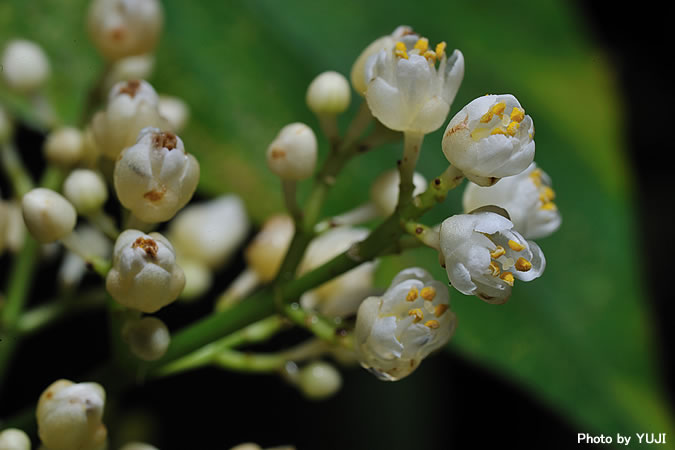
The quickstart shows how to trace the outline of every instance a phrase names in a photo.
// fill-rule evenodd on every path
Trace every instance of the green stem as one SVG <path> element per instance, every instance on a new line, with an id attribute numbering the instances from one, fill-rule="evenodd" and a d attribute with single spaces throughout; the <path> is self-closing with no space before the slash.
<path id="1" fill-rule="evenodd" d="M 217 354 L 212 361 L 218 365 L 230 370 L 245 372 L 268 373 L 281 371 L 286 364 L 287 360 L 282 353 L 274 354 L 253 354 L 232 350 L 226 349 Z"/>
<path id="2" fill-rule="evenodd" d="M 334 321 L 318 314 L 304 309 L 297 303 L 285 304 L 283 310 L 286 316 L 290 318 L 293 322 L 310 331 L 319 338 L 329 343 L 340 345 L 346 348 L 353 348 L 353 343 L 350 335 Z"/>
<path id="3" fill-rule="evenodd" d="M 408 205 L 412 200 L 412 195 L 414 191 L 413 177 L 421 149 L 421 147 L 425 134 L 404 132 L 404 147 L 403 156 L 398 165 L 400 177 L 399 195 L 397 211 L 400 211 Z"/>
<path id="4" fill-rule="evenodd" d="M 0 152 L 0 162 L 6 174 L 13 189 L 15 198 L 20 199 L 33 188 L 33 180 L 25 169 L 15 147 L 11 144 L 1 145 Z"/>

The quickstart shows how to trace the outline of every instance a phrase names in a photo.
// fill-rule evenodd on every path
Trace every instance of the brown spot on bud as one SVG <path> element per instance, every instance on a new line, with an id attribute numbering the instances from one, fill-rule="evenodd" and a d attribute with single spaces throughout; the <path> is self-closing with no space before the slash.
<path id="1" fill-rule="evenodd" d="M 139 80 L 129 80 L 119 91 L 119 95 L 123 94 L 127 94 L 128 95 L 133 99 L 140 88 L 141 84 Z"/>
<path id="2" fill-rule="evenodd" d="M 166 188 L 164 185 L 161 189 L 157 189 L 147 192 L 142 196 L 145 198 L 154 203 L 159 201 L 162 200 L 166 192 Z"/>
<path id="3" fill-rule="evenodd" d="M 139 248 L 145 251 L 147 256 L 154 259 L 157 256 L 158 248 L 157 242 L 150 238 L 140 237 L 134 241 L 131 248 Z"/>
<path id="4" fill-rule="evenodd" d="M 174 133 L 168 132 L 161 132 L 153 135 L 153 144 L 158 148 L 166 148 L 170 151 L 176 148 L 178 142 L 177 137 Z"/>
<path id="5" fill-rule="evenodd" d="M 110 31 L 110 36 L 111 40 L 118 42 L 124 39 L 125 31 L 124 27 L 116 27 Z"/>
<path id="6" fill-rule="evenodd" d="M 275 160 L 283 158 L 286 156 L 286 152 L 285 151 L 281 149 L 273 148 L 272 150 L 271 148 L 270 154 L 271 158 Z"/>

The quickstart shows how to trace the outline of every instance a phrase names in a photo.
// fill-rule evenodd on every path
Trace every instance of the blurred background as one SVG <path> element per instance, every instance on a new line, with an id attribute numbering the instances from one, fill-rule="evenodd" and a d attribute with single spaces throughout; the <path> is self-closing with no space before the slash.
<path id="1" fill-rule="evenodd" d="M 670 82 L 672 69 L 665 16 L 648 7 L 607 11 L 595 2 L 553 0 L 500 2 L 430 1 L 423 4 L 381 0 L 328 2 L 256 0 L 201 3 L 164 0 L 166 22 L 151 82 L 159 92 L 181 97 L 192 107 L 192 119 L 181 138 L 201 163 L 202 175 L 196 201 L 231 191 L 243 196 L 255 223 L 283 208 L 278 183 L 264 163 L 264 150 L 282 126 L 295 120 L 318 125 L 304 103 L 305 88 L 318 73 L 332 69 L 348 75 L 352 62 L 369 42 L 403 24 L 464 53 L 467 72 L 450 115 L 474 98 L 487 93 L 511 93 L 516 95 L 536 124 L 537 162 L 552 178 L 564 224 L 555 235 L 538 241 L 548 260 L 546 274 L 535 282 L 518 285 L 510 301 L 504 306 L 489 305 L 451 290 L 451 300 L 460 324 L 447 350 L 427 359 L 413 375 L 396 383 L 382 383 L 360 368 L 345 368 L 343 389 L 329 401 L 311 403 L 277 377 L 234 374 L 210 368 L 152 383 L 126 393 L 105 421 L 114 439 L 137 436 L 161 448 L 227 448 L 247 440 L 266 446 L 293 444 L 300 449 L 434 449 L 513 444 L 523 448 L 575 448 L 577 433 L 603 434 L 668 433 L 674 443 L 673 400 L 672 294 L 668 291 L 673 248 L 666 225 L 674 223 L 666 148 L 662 143 L 673 103 Z M 54 72 L 47 95 L 66 122 L 76 124 L 87 90 L 104 66 L 83 31 L 87 0 L 1 0 L 0 5 L 0 44 L 17 36 L 37 41 L 49 54 Z M 42 389 L 58 377 L 76 380 L 107 356 L 105 314 L 90 313 L 29 340 L 20 347 L 14 371 L 0 391 L 0 418 L 36 401 Z M 326 215 L 354 207 L 375 175 L 393 166 L 401 151 L 400 143 L 371 152 L 349 166 L 329 198 Z M 425 249 L 381 262 L 377 284 L 384 288 L 399 269 L 414 264 L 426 267 L 442 280 L 445 276 L 433 253 Z M 212 310 L 207 297 L 198 303 L 174 305 L 158 313 L 173 331 Z M 440 150 L 441 130 L 426 137 L 418 170 L 431 179 L 447 164 Z M 16 137 L 33 172 L 41 171 L 41 133 L 26 123 Z M 33 302 L 49 297 L 58 261 L 44 265 L 35 284 Z M 431 225 L 460 210 L 461 187 L 423 220 Z M 243 268 L 241 255 L 218 275 L 217 293 Z M 0 86 L 0 100 L 21 109 L 21 103 Z M 292 333 L 270 344 L 280 346 L 303 337 Z M 0 259 L 3 284 L 11 254 Z M 347 121 L 361 100 L 355 94 Z"/>

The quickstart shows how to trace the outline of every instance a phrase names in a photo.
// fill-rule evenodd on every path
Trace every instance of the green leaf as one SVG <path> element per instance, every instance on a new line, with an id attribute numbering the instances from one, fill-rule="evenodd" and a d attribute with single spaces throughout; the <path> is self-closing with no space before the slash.
<path id="1" fill-rule="evenodd" d="M 556 235 L 539 241 L 549 264 L 543 277 L 528 284 L 518 283 L 508 304 L 496 307 L 452 291 L 453 305 L 460 323 L 450 348 L 523 385 L 582 428 L 600 433 L 675 432 L 671 413 L 666 404 L 645 295 L 644 282 L 632 259 L 637 253 L 632 194 L 619 126 L 622 100 L 608 60 L 584 32 L 575 11 L 564 0 L 495 2 L 426 2 L 423 7 L 406 8 L 404 2 L 342 0 L 328 8 L 323 2 L 266 0 L 207 2 L 166 1 L 166 25 L 152 82 L 159 92 L 181 96 L 192 108 L 191 123 L 182 136 L 188 150 L 196 155 L 202 166 L 201 194 L 209 195 L 235 191 L 245 198 L 251 215 L 258 221 L 282 207 L 280 185 L 265 166 L 265 149 L 282 125 L 296 121 L 319 125 L 304 105 L 305 88 L 316 74 L 334 69 L 348 76 L 352 62 L 369 42 L 403 24 L 411 25 L 435 42 L 442 40 L 464 52 L 467 75 L 450 114 L 474 98 L 487 93 L 514 93 L 536 122 L 537 163 L 552 176 L 564 225 Z M 47 94 L 64 121 L 77 124 L 87 89 L 104 66 L 84 34 L 85 0 L 11 0 L 0 3 L 0 43 L 12 37 L 26 37 L 42 44 L 52 59 L 54 74 Z M 349 167 L 328 198 L 327 215 L 357 206 L 373 178 L 400 158 L 401 145 L 391 145 L 363 156 Z M 443 280 L 445 276 L 433 252 L 426 249 L 384 260 L 377 280 L 382 288 L 400 268 L 413 264 L 427 267 Z M 440 150 L 441 130 L 426 137 L 418 170 L 431 179 L 447 164 Z M 461 187 L 425 219 L 431 225 L 460 210 Z M 26 109 L 26 103 L 0 88 L 0 99 Z M 351 114 L 361 99 L 355 94 Z"/>

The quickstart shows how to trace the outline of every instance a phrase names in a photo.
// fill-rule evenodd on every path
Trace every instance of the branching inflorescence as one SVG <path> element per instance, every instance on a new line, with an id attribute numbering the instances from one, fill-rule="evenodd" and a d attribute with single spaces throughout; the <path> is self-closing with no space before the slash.
<path id="1" fill-rule="evenodd" d="M 415 171 L 425 135 L 438 130 L 446 121 L 464 75 L 464 58 L 460 50 L 448 51 L 445 41 L 434 45 L 405 25 L 367 46 L 352 66 L 351 83 L 341 74 L 330 70 L 317 76 L 307 89 L 306 104 L 316 116 L 330 152 L 320 159 L 317 135 L 309 125 L 298 122 L 284 125 L 262 153 L 271 171 L 279 177 L 287 211 L 270 217 L 244 249 L 246 267 L 213 302 L 214 313 L 174 333 L 153 313 L 176 302 L 202 298 L 212 285 L 214 271 L 224 267 L 245 243 L 250 227 L 245 202 L 258 201 L 230 194 L 199 203 L 190 203 L 199 181 L 199 164 L 179 135 L 190 116 L 188 106 L 179 98 L 158 94 L 146 80 L 154 66 L 152 54 L 162 27 L 162 8 L 157 0 L 93 0 L 86 20 L 92 41 L 109 64 L 85 106 L 85 126 L 62 126 L 46 101 L 34 102 L 34 117 L 48 129 L 43 153 L 49 170 L 37 184 L 22 165 L 12 142 L 12 113 L 0 107 L 1 165 L 14 191 L 12 200 L 0 202 L 0 247 L 14 253 L 14 267 L 0 312 L 0 378 L 8 372 L 17 340 L 50 322 L 78 310 L 80 305 L 56 299 L 38 312 L 25 308 L 31 275 L 38 262 L 39 244 L 59 242 L 69 251 L 59 275 L 63 285 L 75 291 L 86 268 L 97 272 L 110 299 L 92 305 L 109 309 L 114 354 L 110 367 L 120 377 L 79 383 L 59 379 L 43 391 L 36 409 L 39 437 L 48 449 L 96 449 L 105 446 L 107 431 L 102 421 L 106 389 L 117 392 L 141 376 L 147 381 L 210 365 L 238 371 L 277 373 L 312 400 L 332 396 L 341 386 L 340 372 L 322 357 L 329 355 L 339 365 L 357 362 L 383 380 L 398 380 L 411 374 L 428 355 L 445 346 L 455 331 L 457 319 L 451 308 L 449 287 L 419 267 L 407 268 L 396 275 L 386 290 L 378 289 L 373 282 L 378 263 L 389 255 L 422 245 L 433 249 L 432 264 L 440 262 L 455 290 L 493 304 L 506 303 L 518 281 L 531 281 L 542 275 L 547 261 L 534 239 L 551 235 L 561 224 L 549 176 L 534 163 L 534 122 L 514 95 L 485 95 L 464 106 L 447 124 L 440 149 L 450 164 L 430 181 Z M 322 216 L 323 204 L 345 165 L 370 149 L 402 139 L 404 148 L 397 167 L 386 167 L 354 208 L 332 217 Z M 49 61 L 37 44 L 23 40 L 6 43 L 2 57 L 4 84 L 16 94 L 37 99 L 50 74 Z M 274 353 L 242 353 L 241 347 L 268 339 L 294 325 L 307 329 L 311 337 L 297 346 Z M 442 200 L 467 177 L 462 211 L 433 226 L 421 223 L 422 216 Z M 363 103 L 345 132 L 341 133 L 336 119 L 347 111 L 352 99 L 351 87 Z M 0 433 L 0 442 L 19 442 L 13 448 L 27 448 L 22 431 L 11 429 Z M 297 202 L 296 185 L 313 177 L 312 188 L 304 205 Z M 118 202 L 119 217 L 103 210 L 110 197 Z M 167 225 L 164 235 L 154 231 L 162 222 Z"/>

